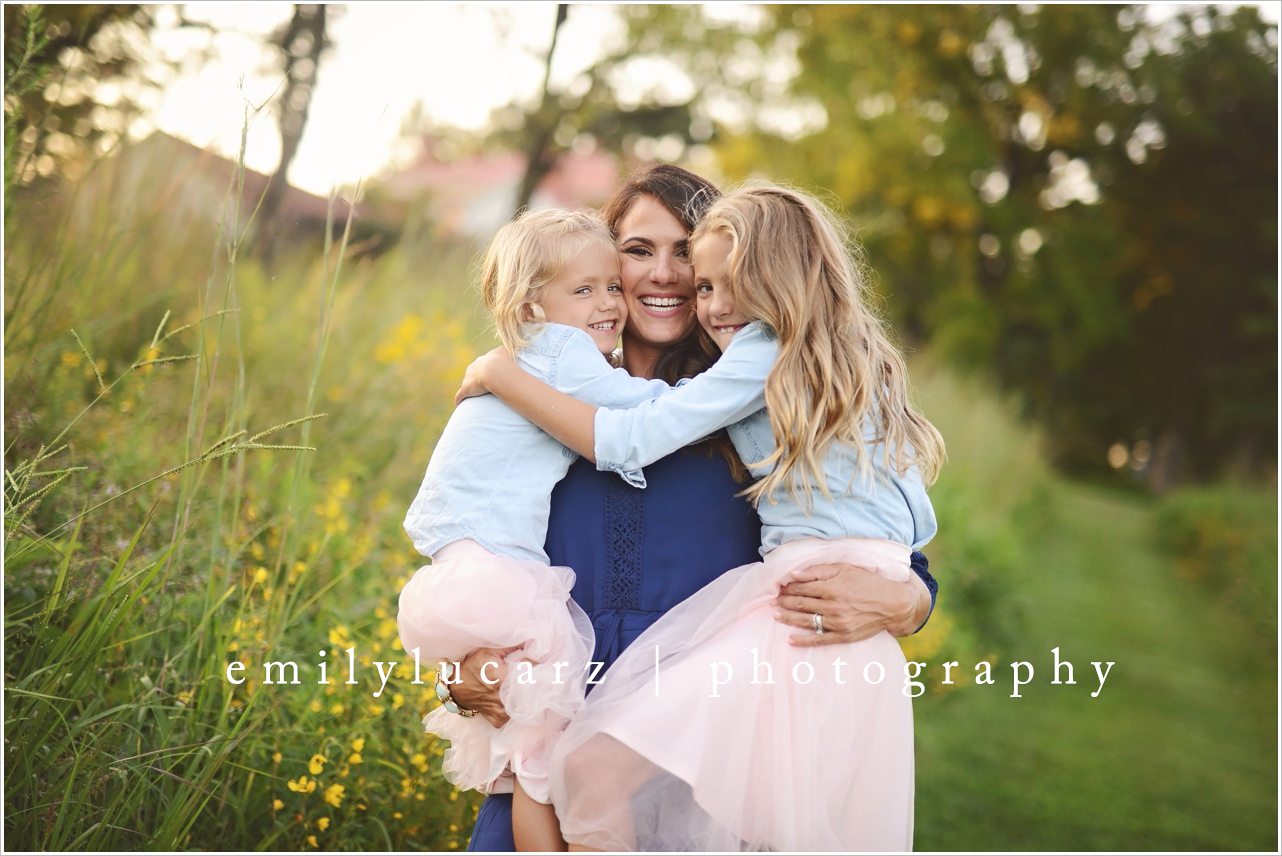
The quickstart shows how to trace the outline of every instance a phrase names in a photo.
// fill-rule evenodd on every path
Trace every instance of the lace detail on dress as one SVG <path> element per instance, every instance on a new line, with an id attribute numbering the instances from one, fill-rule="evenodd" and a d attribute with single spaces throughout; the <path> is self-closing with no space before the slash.
<path id="1" fill-rule="evenodd" d="M 644 520 L 643 491 L 628 485 L 619 479 L 612 479 L 607 488 L 605 515 L 608 573 L 604 594 L 604 607 L 610 609 L 640 609 L 642 553 L 642 535 Z"/>

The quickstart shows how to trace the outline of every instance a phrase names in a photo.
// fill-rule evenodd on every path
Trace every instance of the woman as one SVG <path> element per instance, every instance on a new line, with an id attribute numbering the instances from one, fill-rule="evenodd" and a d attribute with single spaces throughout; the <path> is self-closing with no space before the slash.
<path id="1" fill-rule="evenodd" d="M 761 522 L 748 501 L 736 496 L 746 485 L 735 477 L 743 471 L 725 437 L 682 450 L 645 469 L 648 487 L 640 491 L 580 459 L 554 491 L 546 550 L 553 563 L 575 569 L 574 599 L 591 617 L 597 638 L 593 660 L 609 665 L 653 620 L 731 568 L 757 561 Z M 720 194 L 707 180 L 674 166 L 657 166 L 629 180 L 607 204 L 602 212 L 618 243 L 628 319 L 623 335 L 623 367 L 632 375 L 673 381 L 705 370 L 715 354 L 695 324 L 693 279 L 688 246 L 689 233 L 702 212 Z M 852 566 L 839 566 L 832 579 L 794 582 L 779 597 L 779 621 L 798 628 L 799 644 L 818 645 L 857 641 L 885 629 L 900 637 L 916 631 L 933 608 L 935 585 L 922 554 L 913 554 L 914 577 L 897 583 Z M 500 725 L 505 720 L 496 685 L 488 686 L 478 679 L 479 668 L 497 653 L 482 648 L 468 657 L 461 668 L 462 682 L 449 688 L 454 702 Z M 469 850 L 513 851 L 510 794 L 490 794 L 480 810 Z"/>

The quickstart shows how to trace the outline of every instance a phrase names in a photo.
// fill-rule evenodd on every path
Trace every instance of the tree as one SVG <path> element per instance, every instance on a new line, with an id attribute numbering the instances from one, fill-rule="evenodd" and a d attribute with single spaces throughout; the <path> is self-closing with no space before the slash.
<path id="1" fill-rule="evenodd" d="M 326 36 L 326 5 L 294 4 L 291 20 L 271 36 L 269 43 L 279 51 L 285 77 L 283 90 L 276 105 L 281 137 L 281 156 L 277 167 L 264 194 L 259 213 L 260 228 L 255 248 L 269 263 L 274 258 L 281 231 L 278 215 L 280 204 L 288 187 L 287 173 L 300 145 L 307 121 L 322 54 L 329 45 Z"/>
<path id="2" fill-rule="evenodd" d="M 535 189 L 555 163 L 550 150 L 553 134 L 560 119 L 559 110 L 553 110 L 550 83 L 552 64 L 559 33 L 568 15 L 569 4 L 557 4 L 551 40 L 545 58 L 543 79 L 538 106 L 528 118 L 526 156 L 526 166 L 516 201 L 516 209 L 520 210 L 527 206 Z"/>
<path id="3" fill-rule="evenodd" d="M 573 12 L 572 4 L 558 4 L 549 47 L 543 57 L 543 82 L 535 104 L 516 100 L 493 111 L 489 124 L 494 131 L 487 140 L 488 147 L 520 151 L 526 154 L 527 166 L 513 206 L 517 210 L 527 205 L 538 184 L 574 144 L 588 143 L 625 156 L 636 155 L 642 140 L 672 139 L 682 146 L 708 138 L 691 115 L 692 96 L 677 96 L 652 89 L 622 97 L 620 92 L 636 82 L 630 72 L 636 64 L 655 60 L 663 55 L 663 46 L 636 38 L 636 28 L 629 28 L 626 41 L 608 50 L 587 68 L 562 85 L 554 82 L 550 71 L 560 31 Z M 620 7 L 618 13 L 626 20 L 647 14 L 642 8 Z"/>
<path id="4" fill-rule="evenodd" d="M 1276 30 L 1251 9 L 1183 11 L 1162 21 L 1135 6 L 821 6 L 770 6 L 764 26 L 716 42 L 690 25 L 700 12 L 688 6 L 649 18 L 702 94 L 737 53 L 768 55 L 790 47 L 794 67 L 787 88 L 795 116 L 821 118 L 791 134 L 770 128 L 752 108 L 720 122 L 718 156 L 732 178 L 758 173 L 828 190 L 853 218 L 900 328 L 914 341 L 929 337 L 951 356 L 990 370 L 1045 422 L 1059 460 L 1077 469 L 1103 468 L 1110 443 L 1144 446 L 1155 487 L 1267 459 L 1276 434 Z M 780 69 L 764 63 L 756 70 L 756 91 L 765 93 Z"/>
<path id="5" fill-rule="evenodd" d="M 96 154 L 108 149 L 123 136 L 142 90 L 156 83 L 141 72 L 144 65 L 155 60 L 146 49 L 147 35 L 156 25 L 157 7 L 127 4 L 83 5 L 4 5 L 6 149 L 6 167 L 14 184 L 27 184 L 40 176 L 48 176 L 69 166 L 74 169 Z M 17 80 L 15 63 L 20 57 L 24 67 Z M 111 103 L 105 103 L 102 92 L 111 89 Z M 37 79 L 41 86 L 21 86 Z"/>

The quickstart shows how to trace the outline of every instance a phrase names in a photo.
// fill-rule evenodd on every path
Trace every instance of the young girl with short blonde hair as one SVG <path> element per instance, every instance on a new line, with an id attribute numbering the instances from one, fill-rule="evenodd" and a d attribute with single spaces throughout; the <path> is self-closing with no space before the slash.
<path id="1" fill-rule="evenodd" d="M 460 788 L 514 792 L 514 828 L 520 849 L 543 850 L 563 848 L 549 803 L 546 759 L 558 733 L 582 704 L 594 636 L 588 618 L 569 596 L 575 578 L 570 568 L 550 566 L 544 549 L 551 491 L 577 456 L 492 396 L 466 401 L 455 410 L 435 447 L 424 478 L 403 523 L 416 548 L 433 562 L 417 571 L 401 591 L 397 618 L 402 645 L 421 663 L 443 664 L 436 688 L 443 705 L 423 718 L 424 729 L 451 742 L 443 760 L 445 777 Z M 524 371 L 556 388 L 604 406 L 630 406 L 669 389 L 665 383 L 633 378 L 607 362 L 626 319 L 615 244 L 603 222 L 591 213 L 548 210 L 524 214 L 498 231 L 484 259 L 480 289 L 506 351 Z M 448 692 L 452 673 L 467 654 L 478 648 L 502 649 L 509 678 L 499 692 L 509 719 L 501 728 L 455 705 Z"/>

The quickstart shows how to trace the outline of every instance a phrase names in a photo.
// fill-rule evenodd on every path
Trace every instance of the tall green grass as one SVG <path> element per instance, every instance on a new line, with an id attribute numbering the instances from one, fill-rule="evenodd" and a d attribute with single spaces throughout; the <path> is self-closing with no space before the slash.
<path id="1" fill-rule="evenodd" d="M 474 351 L 475 319 L 454 309 L 467 280 L 468 248 L 436 247 L 429 279 L 415 279 L 428 266 L 410 250 L 375 261 L 346 258 L 346 236 L 294 254 L 269 273 L 244 253 L 252 218 L 236 205 L 218 205 L 207 221 L 174 221 L 157 199 L 93 191 L 91 180 L 77 187 L 21 189 L 6 238 L 5 591 L 6 836 L 20 849 L 344 848 L 451 849 L 463 842 L 475 806 L 441 780 L 417 721 L 430 704 L 429 684 L 413 687 L 403 664 L 380 699 L 366 683 L 374 660 L 405 660 L 395 634 L 395 595 L 416 561 L 399 527 L 401 505 L 416 484 L 463 368 Z M 300 686 L 265 686 L 261 668 L 267 659 L 300 661 Z M 347 687 L 341 664 L 354 646 L 362 685 Z M 243 685 L 227 681 L 226 665 L 237 658 L 246 665 Z M 330 685 L 317 684 L 320 661 L 329 660 Z"/>

